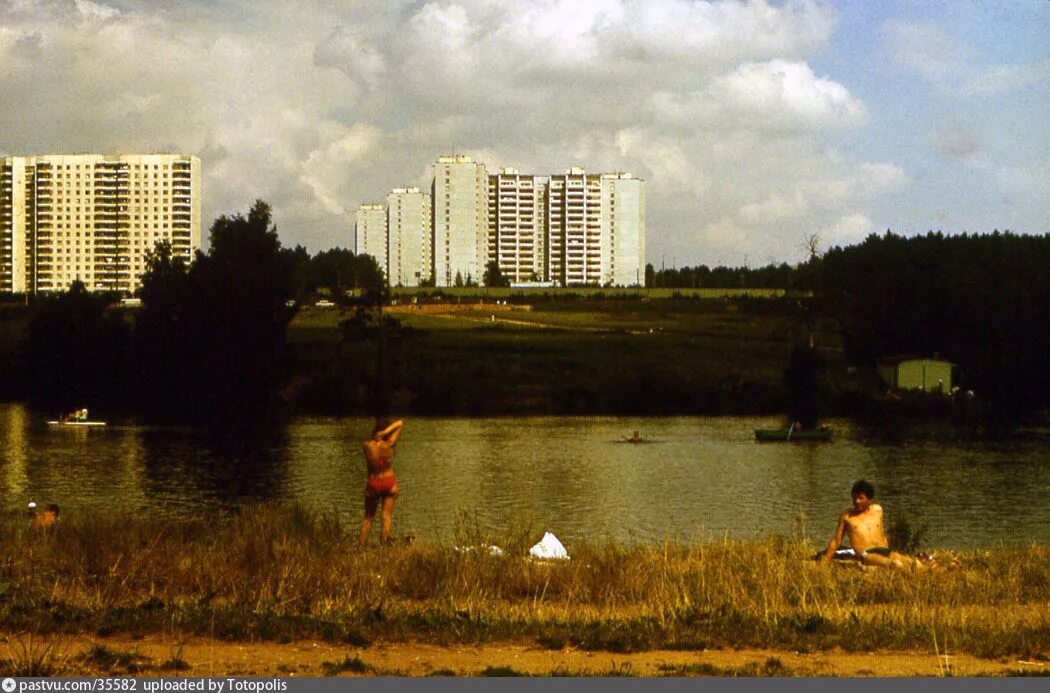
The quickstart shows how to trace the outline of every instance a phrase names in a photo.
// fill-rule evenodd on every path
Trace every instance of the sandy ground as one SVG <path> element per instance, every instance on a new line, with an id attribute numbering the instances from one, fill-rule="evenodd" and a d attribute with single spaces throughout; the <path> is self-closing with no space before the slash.
<path id="1" fill-rule="evenodd" d="M 547 650 L 528 643 L 509 643 L 451 647 L 408 643 L 377 643 L 365 649 L 304 640 L 287 644 L 228 642 L 192 637 L 184 639 L 154 635 L 139 639 L 59 636 L 43 641 L 40 636 L 10 634 L 0 637 L 0 657 L 19 663 L 35 653 L 62 675 L 223 676 L 269 677 L 276 676 L 479 676 L 483 675 L 640 676 L 755 675 L 802 676 L 1000 676 L 1012 673 L 1050 674 L 1050 661 L 986 660 L 962 654 L 946 657 L 930 652 L 849 653 L 838 651 L 811 653 L 747 649 L 735 650 L 659 651 L 625 654 L 568 649 Z"/>

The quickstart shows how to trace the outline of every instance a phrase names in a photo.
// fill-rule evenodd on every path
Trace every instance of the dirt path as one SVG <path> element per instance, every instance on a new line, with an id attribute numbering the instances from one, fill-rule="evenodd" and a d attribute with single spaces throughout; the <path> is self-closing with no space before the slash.
<path id="1" fill-rule="evenodd" d="M 430 644 L 380 643 L 364 648 L 309 641 L 286 643 L 235 643 L 192 637 L 181 640 L 173 637 L 152 635 L 140 639 L 60 636 L 44 641 L 38 636 L 11 634 L 0 637 L 0 658 L 12 657 L 15 663 L 26 657 L 26 643 L 39 654 L 48 645 L 52 646 L 46 658 L 57 674 L 72 675 L 215 676 L 224 675 L 257 677 L 358 675 L 375 676 L 583 675 L 682 676 L 710 675 L 841 676 L 941 676 L 947 666 L 955 676 L 1005 675 L 1009 673 L 1050 673 L 1050 662 L 1032 662 L 1015 659 L 986 660 L 964 655 L 938 658 L 933 652 L 849 653 L 838 651 L 807 653 L 748 649 L 736 650 L 660 651 L 626 654 L 569 649 L 549 650 L 525 643 L 511 643 L 445 647 Z"/>
<path id="2" fill-rule="evenodd" d="M 647 330 L 585 326 L 573 326 L 524 320 L 518 320 L 501 317 L 493 314 L 488 317 L 477 317 L 458 313 L 453 315 L 439 314 L 433 314 L 428 317 L 452 320 L 457 320 L 487 324 L 504 324 L 559 331 L 569 331 L 607 333 L 621 333 L 639 335 L 652 334 L 652 330 Z"/>

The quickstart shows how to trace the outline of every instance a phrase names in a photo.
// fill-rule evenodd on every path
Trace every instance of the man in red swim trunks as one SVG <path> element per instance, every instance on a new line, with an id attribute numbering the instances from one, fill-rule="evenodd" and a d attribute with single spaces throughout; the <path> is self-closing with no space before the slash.
<path id="1" fill-rule="evenodd" d="M 404 425 L 402 419 L 391 423 L 384 421 L 377 422 L 371 439 L 362 443 L 368 471 L 368 477 L 365 490 L 365 510 L 359 536 L 359 544 L 364 545 L 370 532 L 376 512 L 381 502 L 382 508 L 380 543 L 386 544 L 390 536 L 393 509 L 399 489 L 394 471 L 392 467 L 393 449 L 399 438 Z"/>

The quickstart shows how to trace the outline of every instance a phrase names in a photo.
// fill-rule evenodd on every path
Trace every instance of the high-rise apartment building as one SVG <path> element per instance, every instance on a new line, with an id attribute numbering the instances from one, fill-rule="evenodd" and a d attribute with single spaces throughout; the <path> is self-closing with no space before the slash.
<path id="1" fill-rule="evenodd" d="M 381 269 L 387 273 L 387 217 L 385 207 L 381 204 L 362 204 L 356 212 L 355 243 L 355 250 L 357 254 L 368 254 L 373 256 Z"/>
<path id="2" fill-rule="evenodd" d="M 457 280 L 481 282 L 488 259 L 488 178 L 485 166 L 465 156 L 441 156 L 433 168 L 432 196 L 433 206 L 433 274 L 436 286 L 453 286 Z"/>
<path id="3" fill-rule="evenodd" d="M 175 255 L 190 263 L 201 244 L 201 165 L 198 157 L 173 154 L 141 155 L 54 155 L 0 158 L 0 291 L 14 293 L 64 291 L 75 281 L 81 281 L 90 290 L 134 293 L 146 268 L 146 258 L 159 242 L 169 243 Z"/>
<path id="4" fill-rule="evenodd" d="M 603 248 L 607 248 L 608 263 L 602 282 L 620 286 L 644 286 L 645 272 L 645 182 L 634 177 L 629 173 L 607 173 L 601 175 L 602 201 Z"/>
<path id="5" fill-rule="evenodd" d="M 548 218 L 546 279 L 558 285 L 617 285 L 621 286 L 644 285 L 645 249 L 645 182 L 627 173 L 588 174 L 583 168 L 573 168 L 564 174 L 550 176 L 546 204 Z"/>
<path id="6" fill-rule="evenodd" d="M 604 283 L 608 268 L 608 259 L 602 245 L 602 180 L 600 174 L 587 174 L 583 168 L 573 168 L 564 174 L 551 176 L 547 204 L 549 224 L 548 278 L 562 286 Z"/>
<path id="7" fill-rule="evenodd" d="M 489 214 L 488 261 L 497 261 L 502 275 L 513 283 L 546 281 L 547 277 L 546 244 L 547 232 L 547 178 L 542 176 L 524 175 L 512 168 L 503 168 L 500 172 L 489 176 L 488 197 Z"/>
<path id="8" fill-rule="evenodd" d="M 465 156 L 442 156 L 433 167 L 432 195 L 423 194 L 416 188 L 396 188 L 387 197 L 387 205 L 363 204 L 357 212 L 356 252 L 375 255 L 391 286 L 417 286 L 432 279 L 436 287 L 454 286 L 457 282 L 483 282 L 487 263 L 497 261 L 502 274 L 514 284 L 545 283 L 564 286 L 583 285 L 644 286 L 645 248 L 645 184 L 627 172 L 591 174 L 578 167 L 559 175 L 525 175 L 510 167 L 488 176 L 485 166 Z"/>
<path id="9" fill-rule="evenodd" d="M 432 272 L 431 251 L 431 196 L 414 187 L 410 188 L 395 188 L 387 197 L 387 278 L 391 286 L 416 287 L 429 280 Z"/>

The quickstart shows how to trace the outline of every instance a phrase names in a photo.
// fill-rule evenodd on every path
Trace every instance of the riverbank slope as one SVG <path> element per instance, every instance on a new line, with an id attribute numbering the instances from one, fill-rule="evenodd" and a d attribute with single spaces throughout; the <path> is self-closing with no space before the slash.
<path id="1" fill-rule="evenodd" d="M 257 677 L 330 677 L 334 676 L 405 677 L 601 676 L 672 677 L 716 676 L 837 677 L 1050 676 L 1050 662 L 1011 658 L 987 659 L 932 648 L 914 651 L 847 652 L 836 650 L 811 653 L 770 649 L 655 650 L 621 654 L 570 648 L 552 650 L 525 641 L 444 646 L 415 642 L 377 643 L 367 648 L 310 640 L 281 643 L 250 641 L 229 642 L 205 637 L 152 634 L 139 637 L 101 637 L 90 634 L 38 637 L 32 646 L 28 633 L 0 634 L 0 660 L 6 664 L 4 672 L 16 675 L 193 677 L 218 676 Z M 19 667 L 27 664 L 25 650 L 35 647 L 38 655 L 47 648 L 35 671 L 23 674 Z"/>
<path id="2" fill-rule="evenodd" d="M 384 548 L 358 548 L 355 527 L 341 525 L 337 518 L 295 506 L 266 505 L 194 519 L 172 520 L 72 514 L 50 533 L 30 532 L 19 517 L 6 517 L 0 536 L 1 632 L 34 634 L 39 638 L 164 638 L 174 642 L 207 638 L 231 643 L 312 641 L 363 652 L 390 646 L 499 647 L 503 642 L 550 652 L 573 651 L 600 653 L 606 662 L 634 653 L 758 650 L 807 654 L 944 651 L 1008 663 L 1017 660 L 1045 662 L 1050 655 L 1050 550 L 1042 545 L 959 554 L 960 569 L 909 573 L 812 562 L 813 546 L 783 537 L 751 542 L 570 545 L 568 561 L 529 560 L 528 549 L 537 539 L 525 528 L 513 536 L 492 536 L 475 526 L 458 527 L 452 545 L 400 543 Z"/>

